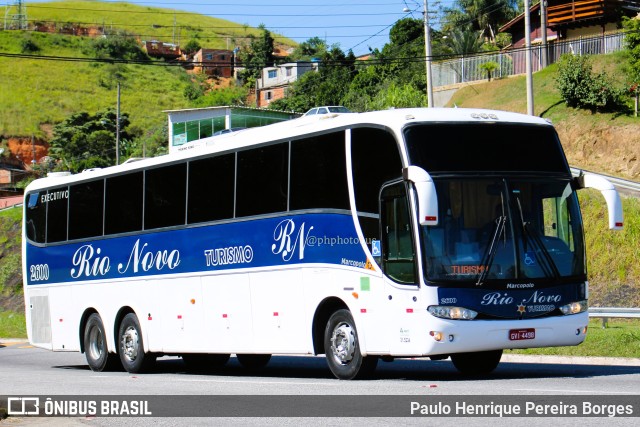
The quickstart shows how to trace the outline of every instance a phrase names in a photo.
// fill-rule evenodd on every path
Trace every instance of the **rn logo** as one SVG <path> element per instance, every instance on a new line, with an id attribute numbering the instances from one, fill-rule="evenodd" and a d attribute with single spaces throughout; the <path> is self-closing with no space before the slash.
<path id="1" fill-rule="evenodd" d="M 298 259 L 300 260 L 304 259 L 304 251 L 307 239 L 311 231 L 315 227 L 311 226 L 305 233 L 305 222 L 298 229 L 293 219 L 286 219 L 279 223 L 274 230 L 273 238 L 275 242 L 272 246 L 272 252 L 273 254 L 282 256 L 283 261 L 287 262 L 291 260 L 297 248 L 298 250 Z"/>

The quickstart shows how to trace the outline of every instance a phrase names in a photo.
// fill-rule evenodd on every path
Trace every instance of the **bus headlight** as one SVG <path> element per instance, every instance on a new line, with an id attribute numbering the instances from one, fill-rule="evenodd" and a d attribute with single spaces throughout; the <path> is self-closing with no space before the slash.
<path id="1" fill-rule="evenodd" d="M 582 300 L 584 301 L 573 302 L 560 307 L 559 308 L 563 315 L 567 315 L 580 313 L 586 311 L 588 308 L 588 300 Z"/>
<path id="2" fill-rule="evenodd" d="M 448 319 L 461 320 L 473 320 L 477 316 L 477 312 L 463 307 L 445 306 L 429 306 L 427 310 L 432 315 L 436 317 Z"/>

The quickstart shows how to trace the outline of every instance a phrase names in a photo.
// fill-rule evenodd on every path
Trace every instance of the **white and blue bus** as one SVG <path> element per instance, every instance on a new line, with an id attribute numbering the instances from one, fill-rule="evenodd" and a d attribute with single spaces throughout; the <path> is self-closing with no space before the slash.
<path id="1" fill-rule="evenodd" d="M 586 338 L 588 289 L 582 224 L 576 190 L 590 186 L 602 191 L 608 203 L 610 229 L 622 228 L 621 200 L 610 182 L 591 174 L 573 178 L 554 127 L 543 119 L 506 112 L 459 109 L 399 109 L 386 111 L 304 118 L 209 138 L 192 150 L 72 175 L 59 174 L 34 181 L 25 192 L 23 253 L 24 291 L 29 342 L 52 351 L 84 351 L 89 366 L 97 372 L 122 366 L 129 372 L 147 371 L 160 355 L 180 355 L 188 366 L 200 369 L 224 365 L 233 353 L 242 365 L 254 368 L 266 365 L 272 354 L 323 354 L 336 378 L 350 379 L 371 374 L 378 360 L 408 357 L 450 358 L 457 369 L 467 374 L 490 373 L 499 363 L 503 349 L 578 345 Z"/>

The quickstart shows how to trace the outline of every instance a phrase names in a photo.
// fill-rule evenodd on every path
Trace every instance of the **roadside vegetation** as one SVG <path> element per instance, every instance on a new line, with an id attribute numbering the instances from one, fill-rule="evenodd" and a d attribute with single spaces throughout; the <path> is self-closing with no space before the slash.
<path id="1" fill-rule="evenodd" d="M 582 344 L 572 347 L 554 347 L 519 350 L 510 350 L 505 352 L 505 354 L 526 354 L 586 357 L 611 357 L 640 358 L 640 320 L 635 319 L 631 320 L 625 319 L 610 319 L 606 328 L 603 328 L 601 319 L 592 319 L 589 323 L 589 327 L 586 340 Z"/>

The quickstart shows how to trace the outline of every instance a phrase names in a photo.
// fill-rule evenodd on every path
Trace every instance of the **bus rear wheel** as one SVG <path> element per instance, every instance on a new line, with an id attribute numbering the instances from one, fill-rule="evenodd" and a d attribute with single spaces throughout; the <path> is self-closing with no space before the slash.
<path id="1" fill-rule="evenodd" d="M 84 331 L 84 336 L 83 340 L 84 344 L 85 356 L 89 366 L 92 371 L 99 372 L 115 370 L 119 367 L 119 362 L 118 355 L 113 353 L 109 353 L 106 338 L 105 329 L 103 323 L 99 314 L 93 313 L 88 319 Z"/>
<path id="2" fill-rule="evenodd" d="M 152 353 L 144 353 L 143 339 L 139 322 L 137 316 L 132 313 L 128 313 L 123 319 L 119 328 L 119 353 L 121 362 L 125 370 L 130 373 L 139 373 L 149 371 L 155 363 L 156 356 Z"/>
<path id="3" fill-rule="evenodd" d="M 339 379 L 345 380 L 366 378 L 372 374 L 377 365 L 378 357 L 374 356 L 363 357 L 360 351 L 360 347 L 357 332 L 353 318 L 349 310 L 342 309 L 333 313 L 329 319 L 325 330 L 324 345 L 326 357 L 329 367 L 333 374 Z"/>
<path id="4" fill-rule="evenodd" d="M 479 375 L 488 374 L 494 370 L 498 365 L 502 356 L 503 350 L 495 350 L 491 351 L 452 354 L 451 358 L 454 365 L 461 373 L 468 375 Z"/>
<path id="5" fill-rule="evenodd" d="M 270 354 L 236 354 L 237 358 L 240 364 L 245 368 L 252 370 L 262 369 L 268 364 L 271 359 L 272 355 Z"/>

